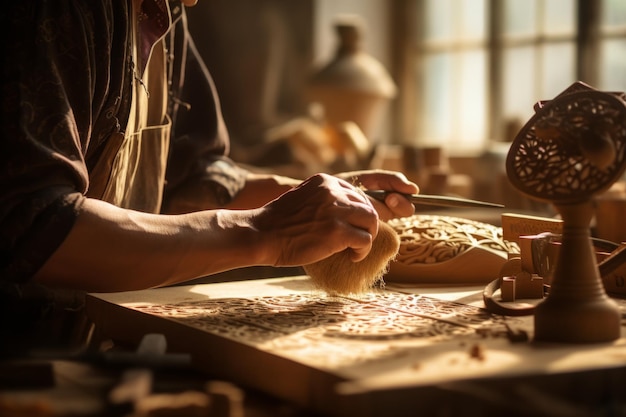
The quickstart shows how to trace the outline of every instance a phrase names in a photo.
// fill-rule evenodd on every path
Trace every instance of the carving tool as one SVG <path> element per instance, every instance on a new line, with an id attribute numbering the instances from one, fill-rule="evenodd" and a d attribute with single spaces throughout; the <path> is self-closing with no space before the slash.
<path id="1" fill-rule="evenodd" d="M 455 197 L 436 195 L 413 194 L 409 194 L 397 193 L 402 195 L 416 205 L 430 205 L 443 207 L 470 208 L 504 208 L 504 205 L 495 203 L 481 201 Z M 379 201 L 384 201 L 387 194 L 393 191 L 379 190 L 363 190 L 365 194 Z"/>

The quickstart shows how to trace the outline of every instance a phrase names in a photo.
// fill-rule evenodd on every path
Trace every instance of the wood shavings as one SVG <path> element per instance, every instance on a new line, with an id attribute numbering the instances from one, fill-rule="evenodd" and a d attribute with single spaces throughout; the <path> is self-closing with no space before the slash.
<path id="1" fill-rule="evenodd" d="M 476 343 L 471 346 L 469 350 L 469 354 L 470 358 L 475 359 L 480 361 L 484 361 L 485 359 L 485 349 L 482 344 Z"/>

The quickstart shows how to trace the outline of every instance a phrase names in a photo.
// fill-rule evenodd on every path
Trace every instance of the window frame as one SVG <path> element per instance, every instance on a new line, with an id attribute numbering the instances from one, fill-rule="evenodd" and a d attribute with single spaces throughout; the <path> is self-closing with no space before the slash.
<path id="1" fill-rule="evenodd" d="M 504 38 L 503 31 L 504 2 L 497 0 L 487 0 L 487 74 L 488 80 L 486 98 L 486 137 L 483 142 L 486 147 L 494 137 L 505 139 L 506 121 L 503 113 L 504 69 L 504 52 L 507 47 L 518 45 L 530 45 L 541 46 L 547 43 L 568 42 L 574 41 L 575 70 L 575 78 L 596 87 L 600 81 L 600 57 L 603 40 L 622 38 L 626 38 L 626 28 L 621 27 L 608 31 L 602 30 L 602 8 L 603 0 L 577 0 L 575 30 L 573 35 L 566 35 L 555 33 L 541 33 L 526 37 Z M 392 49 L 391 60 L 391 72 L 399 87 L 399 93 L 393 104 L 391 115 L 392 137 L 394 142 L 404 145 L 419 147 L 422 128 L 423 103 L 414 93 L 421 81 L 418 77 L 423 76 L 424 50 L 423 45 L 418 45 L 419 33 L 419 23 L 416 17 L 424 15 L 425 0 L 395 0 L 389 3 L 391 8 L 390 17 L 392 21 L 390 25 L 394 30 L 391 36 Z M 447 150 L 450 156 L 454 156 L 454 150 Z M 530 108 L 535 103 L 528 103 Z"/>

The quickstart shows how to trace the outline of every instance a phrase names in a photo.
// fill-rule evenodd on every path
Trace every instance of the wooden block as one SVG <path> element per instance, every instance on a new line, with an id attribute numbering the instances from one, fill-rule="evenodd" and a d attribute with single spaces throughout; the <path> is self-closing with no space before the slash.
<path id="1" fill-rule="evenodd" d="M 520 253 L 522 269 L 530 273 L 536 273 L 536 271 L 533 262 L 532 244 L 532 240 L 536 238 L 536 235 L 528 236 L 529 235 L 518 236 L 518 242 L 520 249 Z"/>
<path id="2" fill-rule="evenodd" d="M 543 279 L 535 274 L 531 274 L 527 272 L 524 272 L 516 276 L 515 285 L 515 294 L 517 299 L 543 299 Z"/>
<path id="3" fill-rule="evenodd" d="M 503 240 L 519 243 L 519 237 L 527 235 L 536 235 L 545 232 L 549 232 L 557 234 L 562 234 L 562 220 L 544 217 L 533 216 L 513 213 L 505 213 L 501 214 L 502 222 Z"/>
<path id="4" fill-rule="evenodd" d="M 609 294 L 614 294 L 624 296 L 626 296 L 626 265 L 623 266 L 608 275 L 609 276 L 602 277 L 605 289 Z"/>
<path id="5" fill-rule="evenodd" d="M 502 301 L 508 301 L 510 302 L 515 301 L 515 277 L 502 277 L 501 292 L 501 297 Z"/>
<path id="6" fill-rule="evenodd" d="M 604 269 L 606 265 L 600 265 L 600 271 L 602 275 L 602 280 L 606 291 L 610 294 L 618 295 L 622 297 L 626 296 L 626 263 L 623 259 L 624 252 L 626 251 L 626 243 L 622 243 L 619 248 L 608 256 L 605 254 L 602 255 L 602 261 L 614 262 L 618 262 L 617 267 L 613 267 L 608 270 Z"/>

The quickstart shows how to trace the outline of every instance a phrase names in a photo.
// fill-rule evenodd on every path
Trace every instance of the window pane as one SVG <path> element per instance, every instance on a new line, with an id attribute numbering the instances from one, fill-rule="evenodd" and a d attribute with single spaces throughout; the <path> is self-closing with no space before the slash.
<path id="1" fill-rule="evenodd" d="M 460 31 L 459 31 L 458 36 L 467 39 L 485 39 L 487 27 L 486 22 L 486 0 L 465 0 L 456 5 L 457 6 L 462 13 L 461 22 L 459 26 Z"/>
<path id="2" fill-rule="evenodd" d="M 526 35 L 533 34 L 537 31 L 536 16 L 537 0 L 505 0 L 504 8 L 505 12 L 504 33 L 507 35 Z"/>
<path id="3" fill-rule="evenodd" d="M 603 7 L 603 24 L 606 26 L 622 26 L 626 25 L 626 2 L 623 0 L 604 0 Z"/>
<path id="4" fill-rule="evenodd" d="M 454 29 L 453 20 L 454 18 L 452 0 L 427 0 L 425 6 L 424 35 L 426 40 L 434 40 L 451 39 L 454 35 Z"/>
<path id="5" fill-rule="evenodd" d="M 542 64 L 543 68 L 542 75 L 542 80 L 540 93 L 541 95 L 540 99 L 550 99 L 554 97 L 576 81 L 575 68 L 575 47 L 573 43 L 546 44 L 542 49 Z"/>
<path id="6" fill-rule="evenodd" d="M 626 91 L 626 39 L 618 39 L 614 40 L 608 40 L 603 42 L 602 53 L 602 59 L 600 85 L 600 89 L 611 91 Z"/>
<path id="7" fill-rule="evenodd" d="M 486 106 L 486 52 L 481 50 L 456 53 L 432 54 L 425 60 L 426 82 L 419 93 L 424 99 L 424 109 L 423 130 L 420 135 L 420 146 L 448 146 L 452 154 L 465 151 L 472 151 L 479 150 L 484 143 L 486 132 L 485 110 Z"/>
<path id="8" fill-rule="evenodd" d="M 553 33 L 563 34 L 561 33 L 573 34 L 576 27 L 576 9 L 574 0 L 544 0 L 545 9 L 543 25 L 543 32 L 548 34 Z"/>
<path id="9" fill-rule="evenodd" d="M 451 54 L 433 54 L 426 58 L 424 63 L 425 69 L 425 81 L 418 92 L 418 96 L 423 97 L 423 132 L 420 132 L 420 144 L 425 146 L 434 145 L 441 145 L 446 143 L 446 138 L 450 137 L 452 124 L 448 121 L 452 110 L 452 95 L 453 90 L 452 73 L 452 63 Z"/>
<path id="10" fill-rule="evenodd" d="M 483 145 L 486 134 L 486 122 L 485 118 L 486 100 L 486 51 L 480 50 L 478 51 L 469 51 L 459 55 L 459 59 L 455 67 L 459 69 L 459 88 L 454 100 L 458 108 L 458 122 L 454 123 L 455 129 L 451 144 L 458 149 L 478 148 Z"/>
<path id="11" fill-rule="evenodd" d="M 503 102 L 504 110 L 503 115 L 505 120 L 518 119 L 525 123 L 533 114 L 533 106 L 538 99 L 535 89 L 535 50 L 531 47 L 524 47 L 520 48 L 510 48 L 504 54 L 504 81 Z"/>
<path id="12" fill-rule="evenodd" d="M 601 54 L 600 77 L 599 88 L 611 91 L 626 91 L 626 37 L 621 36 L 610 38 L 604 38 L 601 42 Z M 603 7 L 602 29 L 604 33 L 615 32 L 626 28 L 626 2 L 623 0 L 604 0 Z"/>
<path id="13" fill-rule="evenodd" d="M 459 39 L 484 39 L 486 32 L 486 0 L 426 0 L 425 5 L 424 34 L 425 40 L 429 41 L 438 40 L 436 41 Z"/>

